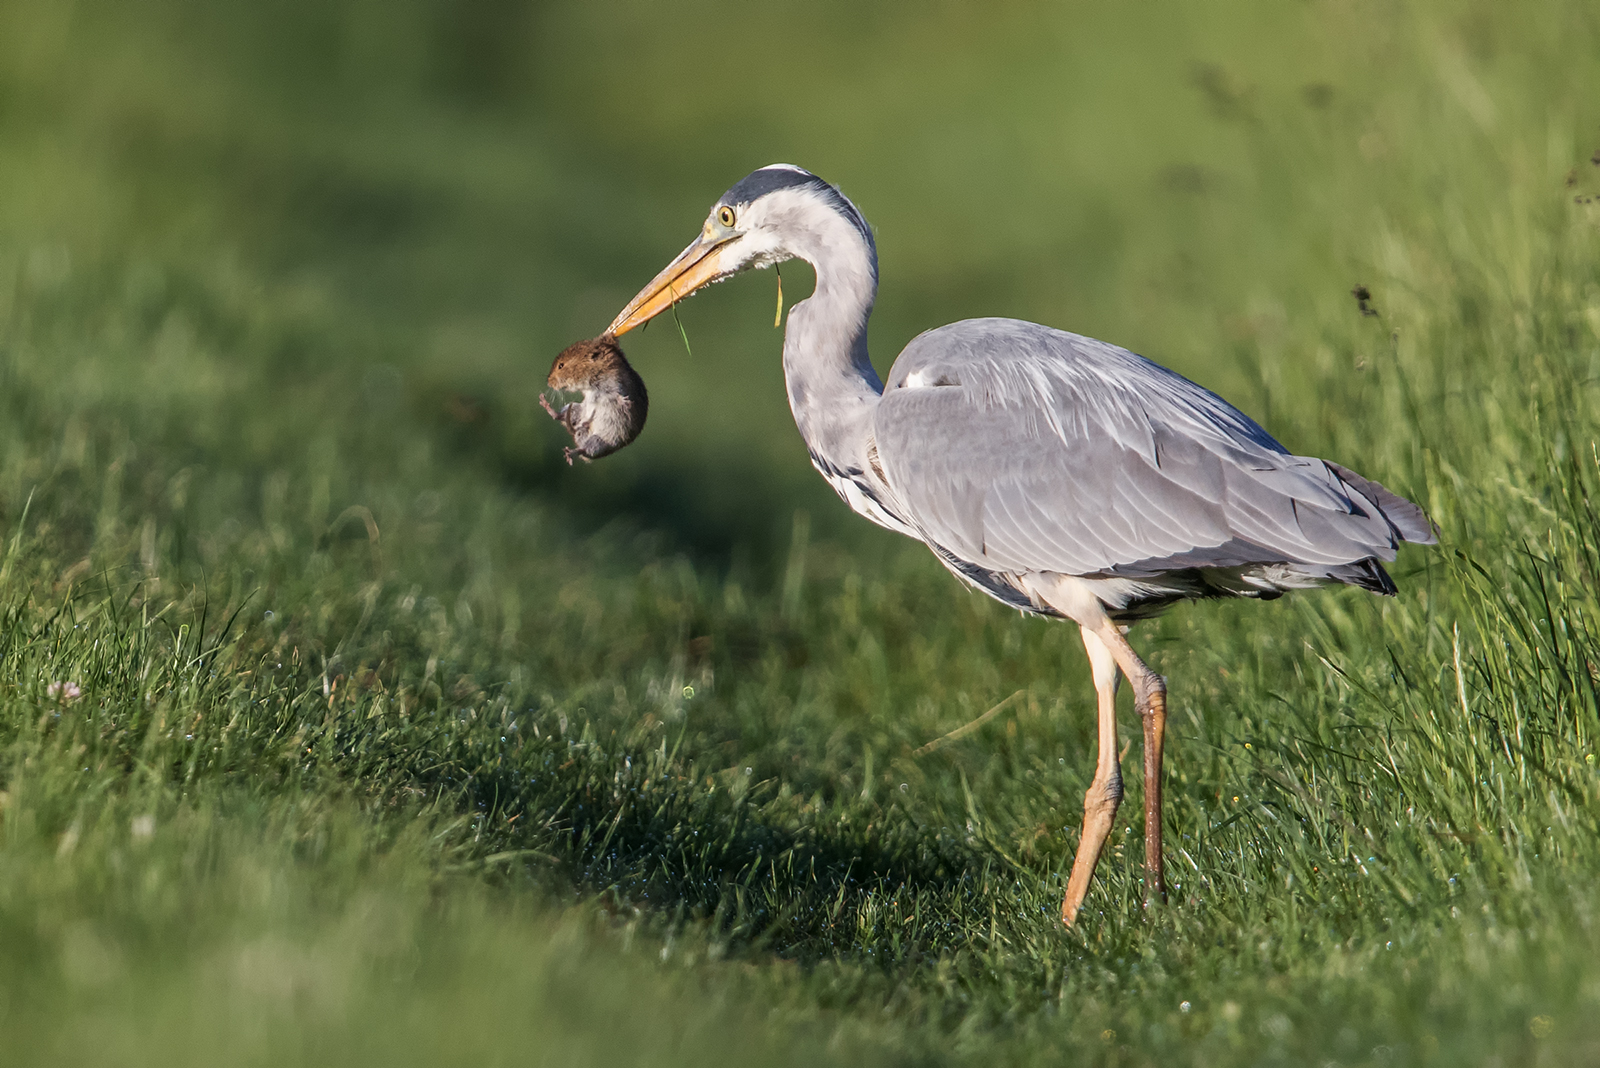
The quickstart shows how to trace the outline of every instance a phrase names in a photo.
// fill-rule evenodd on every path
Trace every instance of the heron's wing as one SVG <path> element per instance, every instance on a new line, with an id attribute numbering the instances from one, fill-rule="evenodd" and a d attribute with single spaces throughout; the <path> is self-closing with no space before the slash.
<path id="1" fill-rule="evenodd" d="M 1030 323 L 989 318 L 966 321 L 923 334 L 909 345 L 892 369 L 873 421 L 878 461 L 901 510 L 929 540 L 963 561 L 993 571 L 1147 575 L 1178 568 L 1287 563 L 1330 568 L 1370 557 L 1393 559 L 1398 540 L 1432 540 L 1431 527 L 1416 506 L 1321 460 L 1290 455 L 1257 424 L 1212 393 L 1126 350 Z"/>

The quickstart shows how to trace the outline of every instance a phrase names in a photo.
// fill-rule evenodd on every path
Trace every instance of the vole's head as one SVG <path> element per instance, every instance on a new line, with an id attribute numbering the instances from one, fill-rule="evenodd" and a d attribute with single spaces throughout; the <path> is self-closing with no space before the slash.
<path id="1" fill-rule="evenodd" d="M 614 336 L 604 335 L 598 338 L 575 343 L 560 353 L 553 364 L 547 380 L 550 387 L 561 389 L 581 388 L 602 381 L 606 376 L 615 374 L 619 367 L 626 366 L 626 362 Z"/>

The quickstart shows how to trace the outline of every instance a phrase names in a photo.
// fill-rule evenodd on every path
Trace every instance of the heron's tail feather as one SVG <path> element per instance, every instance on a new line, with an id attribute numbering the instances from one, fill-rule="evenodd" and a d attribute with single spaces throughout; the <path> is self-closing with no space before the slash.
<path id="1" fill-rule="evenodd" d="M 1370 557 L 1352 563 L 1329 568 L 1324 573 L 1327 579 L 1358 587 L 1384 596 L 1394 596 L 1398 591 L 1392 579 L 1380 562 L 1375 558 Z"/>

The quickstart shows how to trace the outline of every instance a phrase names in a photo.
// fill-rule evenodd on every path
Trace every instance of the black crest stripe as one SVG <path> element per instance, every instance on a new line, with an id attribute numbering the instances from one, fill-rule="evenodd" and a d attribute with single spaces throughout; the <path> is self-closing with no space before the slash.
<path id="1" fill-rule="evenodd" d="M 875 249 L 875 241 L 867 224 L 857 209 L 833 186 L 811 172 L 787 166 L 770 166 L 753 172 L 730 188 L 717 203 L 734 205 L 749 203 L 779 190 L 801 188 L 814 192 L 856 229 L 871 248 Z"/>

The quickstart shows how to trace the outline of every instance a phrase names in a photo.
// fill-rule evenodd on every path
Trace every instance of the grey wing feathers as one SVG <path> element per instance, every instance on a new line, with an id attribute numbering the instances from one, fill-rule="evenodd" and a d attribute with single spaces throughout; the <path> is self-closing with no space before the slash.
<path id="1" fill-rule="evenodd" d="M 1432 541 L 1432 526 L 1417 506 L 1335 464 L 1290 454 L 1258 425 L 1211 392 L 1139 356 L 1101 342 L 1013 319 L 963 321 L 918 336 L 895 363 L 873 421 L 884 475 L 902 510 L 930 542 L 973 566 L 1000 572 L 1048 571 L 1077 575 L 1153 576 L 1178 568 L 1220 568 L 1279 563 L 1300 565 L 1319 577 L 1349 582 L 1348 565 L 1371 558 L 1393 559 L 1398 541 Z"/>
<path id="2" fill-rule="evenodd" d="M 1437 527 L 1420 507 L 1407 499 L 1394 494 L 1382 485 L 1367 479 L 1344 467 L 1329 461 L 1324 461 L 1337 477 L 1351 490 L 1365 497 L 1389 519 L 1405 542 L 1423 544 L 1435 544 Z"/>

